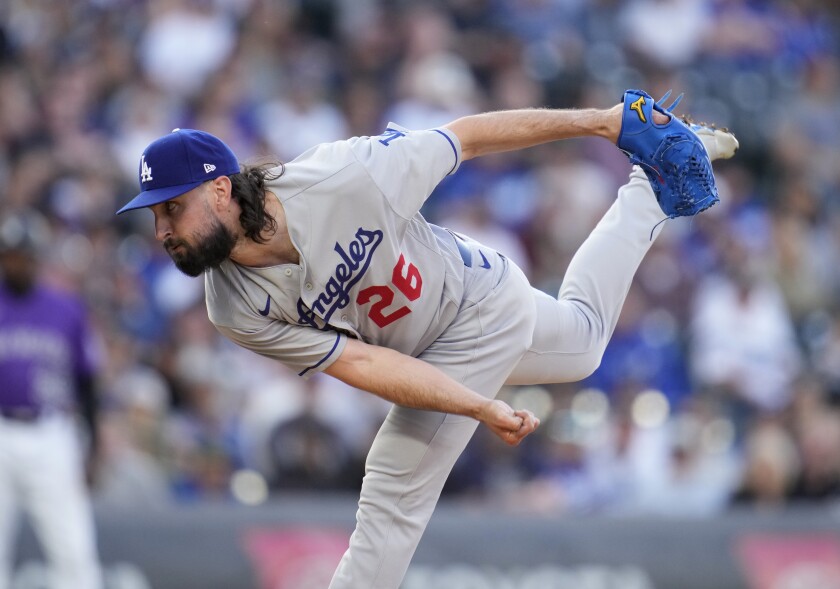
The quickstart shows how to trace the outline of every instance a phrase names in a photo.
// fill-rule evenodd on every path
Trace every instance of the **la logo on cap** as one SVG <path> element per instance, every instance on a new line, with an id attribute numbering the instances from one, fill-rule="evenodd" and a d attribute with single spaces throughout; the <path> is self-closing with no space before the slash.
<path id="1" fill-rule="evenodd" d="M 142 153 L 138 168 L 141 192 L 119 210 L 118 214 L 126 211 L 153 206 L 184 194 L 210 179 L 222 176 L 230 176 L 240 173 L 240 166 L 236 157 L 228 146 L 220 139 L 207 132 L 191 129 L 181 129 L 163 136 L 150 143 Z M 154 171 L 148 163 L 154 162 Z"/>
<path id="2" fill-rule="evenodd" d="M 140 180 L 142 184 L 154 180 L 151 174 L 152 170 L 145 160 L 145 153 L 141 157 L 141 176 Z"/>

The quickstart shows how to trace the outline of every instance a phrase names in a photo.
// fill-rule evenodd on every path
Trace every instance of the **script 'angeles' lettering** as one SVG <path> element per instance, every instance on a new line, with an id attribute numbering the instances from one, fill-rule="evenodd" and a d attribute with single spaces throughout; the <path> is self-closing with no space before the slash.
<path id="1" fill-rule="evenodd" d="M 319 328 L 316 317 L 322 318 L 324 322 L 324 329 L 335 311 L 347 307 L 351 300 L 349 293 L 353 286 L 362 278 L 368 269 L 374 252 L 383 240 L 383 232 L 379 230 L 367 230 L 361 227 L 356 231 L 355 239 L 344 247 L 336 241 L 334 249 L 342 260 L 336 266 L 332 276 L 326 283 L 323 291 L 314 298 L 311 306 L 307 306 L 301 297 L 296 305 L 299 313 L 298 323 Z"/>

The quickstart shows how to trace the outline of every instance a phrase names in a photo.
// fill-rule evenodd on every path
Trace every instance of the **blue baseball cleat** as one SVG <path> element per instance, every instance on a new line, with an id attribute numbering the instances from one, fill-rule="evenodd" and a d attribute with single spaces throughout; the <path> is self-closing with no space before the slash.
<path id="1" fill-rule="evenodd" d="M 719 199 L 712 168 L 710 155 L 697 132 L 670 112 L 681 100 L 682 94 L 667 108 L 659 105 L 669 97 L 670 90 L 657 104 L 650 95 L 640 90 L 626 90 L 622 100 L 624 104 L 621 129 L 617 143 L 618 147 L 627 154 L 632 163 L 641 167 L 649 180 L 660 207 L 669 218 L 694 215 L 714 205 Z M 716 133 L 724 134 L 731 138 L 737 149 L 737 142 L 731 134 L 695 124 L 697 130 L 702 129 L 712 134 L 707 139 L 717 139 Z M 670 120 L 662 126 L 653 122 L 653 110 L 668 116 Z M 723 138 L 728 146 L 731 142 Z M 721 153 L 719 157 L 729 157 Z"/>

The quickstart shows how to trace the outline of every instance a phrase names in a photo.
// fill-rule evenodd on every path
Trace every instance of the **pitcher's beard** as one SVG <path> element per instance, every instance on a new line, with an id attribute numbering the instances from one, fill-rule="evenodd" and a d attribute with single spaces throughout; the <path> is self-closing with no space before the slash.
<path id="1" fill-rule="evenodd" d="M 179 270 L 188 276 L 195 277 L 212 268 L 216 268 L 225 260 L 229 258 L 237 239 L 232 232 L 217 219 L 213 217 L 208 233 L 192 245 L 183 240 L 169 238 L 162 244 Z"/>

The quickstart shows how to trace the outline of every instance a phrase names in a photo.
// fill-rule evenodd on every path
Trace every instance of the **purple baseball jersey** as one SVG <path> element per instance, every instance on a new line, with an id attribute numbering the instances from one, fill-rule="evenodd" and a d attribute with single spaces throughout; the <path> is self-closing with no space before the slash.
<path id="1" fill-rule="evenodd" d="M 39 286 L 23 297 L 16 297 L 0 286 L 0 409 L 29 409 L 39 412 L 46 412 L 69 409 L 75 401 L 75 388 L 78 377 L 92 374 L 95 368 L 92 341 L 84 308 L 77 299 L 65 293 Z"/>

